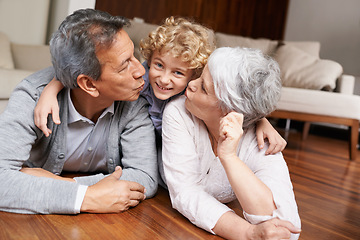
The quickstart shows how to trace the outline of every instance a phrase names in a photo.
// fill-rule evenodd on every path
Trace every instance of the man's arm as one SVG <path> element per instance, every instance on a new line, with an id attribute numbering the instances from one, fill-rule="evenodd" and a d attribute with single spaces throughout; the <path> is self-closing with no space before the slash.
<path id="1" fill-rule="evenodd" d="M 78 184 L 65 181 L 58 181 L 53 179 L 36 177 L 20 172 L 23 165 L 30 157 L 30 152 L 35 143 L 40 137 L 40 131 L 35 127 L 33 119 L 33 112 L 37 98 L 41 88 L 54 76 L 51 67 L 34 74 L 19 84 L 10 97 L 6 110 L 0 116 L 0 196 L 0 210 L 13 212 L 26 213 L 60 213 L 73 214 L 75 198 L 78 188 Z M 54 165 L 56 160 L 54 158 Z"/>
<path id="2" fill-rule="evenodd" d="M 139 98 L 136 102 L 126 103 L 121 114 L 121 118 L 127 119 L 127 121 L 120 120 L 120 128 L 124 127 L 120 137 L 120 143 L 122 154 L 121 164 L 123 168 L 123 173 L 121 177 L 121 180 L 133 181 L 139 183 L 145 187 L 146 191 L 146 197 L 151 197 L 155 195 L 158 185 L 158 170 L 155 137 L 155 131 L 148 112 L 148 103 L 143 98 Z M 121 126 L 121 122 L 125 122 L 126 126 Z"/>

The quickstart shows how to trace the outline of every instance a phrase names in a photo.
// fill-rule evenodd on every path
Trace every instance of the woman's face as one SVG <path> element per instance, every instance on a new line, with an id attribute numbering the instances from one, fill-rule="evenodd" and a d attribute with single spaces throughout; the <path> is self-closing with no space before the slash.
<path id="1" fill-rule="evenodd" d="M 197 79 L 190 81 L 187 88 L 185 94 L 187 98 L 185 102 L 186 109 L 194 115 L 200 119 L 206 122 L 208 120 L 214 119 L 217 117 L 221 117 L 222 113 L 218 104 L 218 100 L 215 94 L 214 88 L 213 81 L 208 68 L 206 65 L 201 76 Z"/>

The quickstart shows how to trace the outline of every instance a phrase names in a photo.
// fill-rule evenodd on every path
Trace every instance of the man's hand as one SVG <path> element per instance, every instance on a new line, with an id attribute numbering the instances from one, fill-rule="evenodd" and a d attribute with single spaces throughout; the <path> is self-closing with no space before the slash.
<path id="1" fill-rule="evenodd" d="M 296 227 L 291 223 L 287 221 L 280 220 L 280 219 L 275 218 L 270 220 L 269 220 L 259 224 L 250 226 L 250 232 L 249 230 L 250 235 L 247 239 L 261 239 L 265 240 L 286 239 L 290 239 L 292 233 L 296 234 L 301 232 L 301 230 Z"/>
<path id="2" fill-rule="evenodd" d="M 138 205 L 140 201 L 144 200 L 146 198 L 145 193 L 145 188 L 141 185 L 135 182 L 119 180 L 122 174 L 122 169 L 118 166 L 112 174 L 93 185 L 88 187 L 80 210 L 81 212 L 102 213 L 118 213 L 127 210 L 131 207 Z"/>

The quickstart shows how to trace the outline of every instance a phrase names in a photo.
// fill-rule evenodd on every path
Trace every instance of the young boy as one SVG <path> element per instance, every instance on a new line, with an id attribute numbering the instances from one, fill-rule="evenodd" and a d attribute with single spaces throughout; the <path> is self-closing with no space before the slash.
<path id="1" fill-rule="evenodd" d="M 155 127 L 157 135 L 157 146 L 161 151 L 161 131 L 162 115 L 165 105 L 175 97 L 183 94 L 187 86 L 188 82 L 199 77 L 210 55 L 215 48 L 215 44 L 209 41 L 209 32 L 210 30 L 201 25 L 182 18 L 168 17 L 163 24 L 149 34 L 147 38 L 143 39 L 140 44 L 141 51 L 146 60 L 143 64 L 146 71 L 144 77 L 145 84 L 140 96 L 145 97 L 149 103 L 149 113 Z M 35 124 L 48 136 L 52 133 L 46 126 L 48 114 L 52 114 L 53 121 L 57 124 L 60 124 L 58 103 L 56 98 L 57 94 L 63 87 L 57 80 L 53 79 L 45 88 L 42 93 L 34 113 Z M 265 118 L 258 122 L 257 127 L 257 136 L 259 148 L 263 148 L 264 144 L 264 139 L 268 138 L 270 145 L 266 153 L 273 154 L 283 150 L 286 146 L 286 142 L 277 132 Z"/>

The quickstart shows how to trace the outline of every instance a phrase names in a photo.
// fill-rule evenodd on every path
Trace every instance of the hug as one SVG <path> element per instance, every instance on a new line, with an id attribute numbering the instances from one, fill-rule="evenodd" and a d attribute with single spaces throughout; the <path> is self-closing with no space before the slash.
<path id="1" fill-rule="evenodd" d="M 300 220 L 286 163 L 281 153 L 286 143 L 265 118 L 275 108 L 280 96 L 281 85 L 279 67 L 275 61 L 263 55 L 259 50 L 235 48 L 215 48 L 208 40 L 207 29 L 196 23 L 180 18 L 170 18 L 141 43 L 146 60 L 142 65 L 134 56 L 134 45 L 124 29 L 130 22 L 125 18 L 90 9 L 76 11 L 68 16 L 53 35 L 50 44 L 53 67 L 42 70 L 24 79 L 15 89 L 4 112 L 0 116 L 0 195 L 0 211 L 45 214 L 111 213 L 124 211 L 155 195 L 160 182 L 168 188 L 173 207 L 199 227 L 225 238 L 238 238 L 243 239 L 275 237 L 281 239 L 298 239 L 300 230 Z M 238 199 L 244 213 L 244 218 L 237 215 L 223 203 Z M 265 141 L 265 146 L 259 146 L 259 132 L 266 132 L 265 136 L 274 136 L 275 142 Z M 61 176 L 61 172 L 79 172 L 82 176 L 71 178 Z"/>

